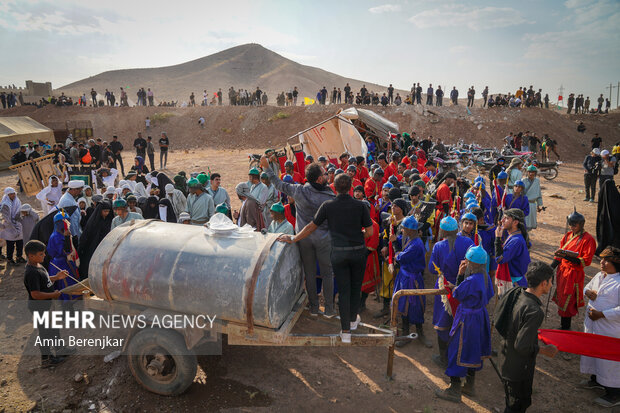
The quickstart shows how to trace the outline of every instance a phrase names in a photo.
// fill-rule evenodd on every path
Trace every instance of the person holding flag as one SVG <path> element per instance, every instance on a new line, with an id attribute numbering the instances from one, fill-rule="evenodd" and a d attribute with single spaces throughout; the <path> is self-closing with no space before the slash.
<path id="1" fill-rule="evenodd" d="M 434 245 L 428 265 L 428 268 L 431 273 L 438 276 L 437 280 L 435 284 L 435 288 L 441 288 L 450 284 L 456 284 L 456 280 L 459 267 L 468 249 L 473 245 L 473 241 L 469 238 L 463 236 L 457 235 L 458 227 L 457 221 L 452 217 L 445 217 L 440 222 L 440 236 L 441 240 Z M 449 337 L 449 333 L 452 326 L 453 316 L 453 312 L 451 306 L 441 300 L 443 296 L 435 296 L 433 316 L 433 323 L 434 327 L 437 331 L 438 338 L 439 354 L 433 356 L 433 361 L 438 365 L 444 369 L 447 365 L 447 354 Z"/>
<path id="2" fill-rule="evenodd" d="M 436 394 L 439 398 L 454 402 L 461 402 L 461 393 L 470 396 L 475 396 L 474 382 L 475 378 L 475 372 L 481 370 L 483 365 L 482 360 L 491 356 L 491 327 L 486 306 L 494 295 L 493 285 L 485 269 L 488 257 L 486 252 L 480 245 L 468 249 L 464 260 L 459 265 L 457 278 L 452 290 L 452 296 L 459 302 L 450 333 L 450 339 L 448 349 L 448 366 L 444 374 L 450 377 L 450 386 L 445 390 L 441 391 L 437 390 Z M 461 387 L 461 377 L 466 377 L 465 385 Z"/>
<path id="3" fill-rule="evenodd" d="M 508 174 L 503 170 L 498 173 L 497 177 L 493 179 L 494 189 L 492 194 L 491 207 L 491 223 L 498 225 L 501 218 L 502 218 L 503 212 L 505 208 L 506 189 Z"/>
<path id="4" fill-rule="evenodd" d="M 401 225 L 401 234 L 389 237 L 391 241 L 398 244 L 398 249 L 403 250 L 396 255 L 395 260 L 399 268 L 394 285 L 394 293 L 402 289 L 425 289 L 423 276 L 425 265 L 425 247 L 419 235 L 419 224 L 414 216 L 406 216 Z M 409 335 L 410 329 L 410 324 L 415 324 L 419 340 L 428 348 L 432 347 L 431 341 L 425 336 L 423 328 L 425 307 L 426 303 L 425 296 L 408 296 L 400 298 L 397 304 L 402 321 L 402 335 Z M 404 347 L 409 341 L 397 341 L 396 347 Z"/>
<path id="5" fill-rule="evenodd" d="M 59 279 L 55 282 L 55 289 L 60 290 L 75 284 L 80 278 L 77 269 L 79 263 L 76 249 L 73 244 L 70 229 L 69 216 L 62 211 L 55 214 L 53 220 L 54 226 L 54 230 L 49 239 L 47 245 L 47 253 L 51 258 L 49 272 L 50 277 L 56 276 L 59 272 L 66 271 L 71 277 Z M 77 299 L 81 297 L 80 295 L 69 295 L 62 293 L 58 299 L 65 301 Z"/>
<path id="6" fill-rule="evenodd" d="M 497 291 L 499 297 L 515 286 L 527 287 L 527 280 L 524 278 L 530 259 L 527 230 L 525 226 L 525 217 L 522 210 L 514 208 L 505 211 L 501 221 L 495 231 L 495 258 L 498 265 L 496 276 Z"/>

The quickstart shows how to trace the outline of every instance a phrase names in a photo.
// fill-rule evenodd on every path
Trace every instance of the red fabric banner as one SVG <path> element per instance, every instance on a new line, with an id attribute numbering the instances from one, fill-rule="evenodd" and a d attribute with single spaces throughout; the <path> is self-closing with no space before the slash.
<path id="1" fill-rule="evenodd" d="M 612 337 L 581 332 L 561 330 L 545 329 L 539 329 L 538 338 L 546 344 L 551 344 L 556 346 L 558 350 L 564 352 L 620 362 L 620 339 Z"/>

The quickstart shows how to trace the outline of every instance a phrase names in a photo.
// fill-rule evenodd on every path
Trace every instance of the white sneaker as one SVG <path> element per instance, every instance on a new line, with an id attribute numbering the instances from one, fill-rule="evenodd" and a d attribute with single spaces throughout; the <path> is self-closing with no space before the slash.
<path id="1" fill-rule="evenodd" d="M 351 342 L 351 333 L 345 333 L 341 331 L 340 333 L 341 341 L 344 343 L 350 344 Z"/>
<path id="2" fill-rule="evenodd" d="M 359 324 L 361 321 L 360 315 L 358 314 L 355 321 L 354 322 L 350 322 L 350 330 L 353 331 L 357 329 Z"/>

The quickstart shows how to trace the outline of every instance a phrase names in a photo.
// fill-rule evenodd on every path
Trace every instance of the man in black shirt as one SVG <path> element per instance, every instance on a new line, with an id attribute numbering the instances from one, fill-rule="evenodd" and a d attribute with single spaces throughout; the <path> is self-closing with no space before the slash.
<path id="1" fill-rule="evenodd" d="M 136 149 L 136 156 L 140 156 L 145 159 L 146 159 L 146 149 L 147 143 L 145 139 L 142 136 L 140 132 L 138 132 L 138 137 L 134 140 L 134 144 L 133 145 Z"/>
<path id="2" fill-rule="evenodd" d="M 528 283 L 528 288 L 516 287 L 506 292 L 498 304 L 495 327 L 503 338 L 499 368 L 505 385 L 506 403 L 505 413 L 524 412 L 531 404 L 532 387 L 537 356 L 538 352 L 549 357 L 554 357 L 559 350 L 553 345 L 538 346 L 538 330 L 542 323 L 545 316 L 540 298 L 543 294 L 549 294 L 552 284 L 553 269 L 548 265 L 539 261 L 533 261 L 529 266 L 525 276 Z"/>
<path id="3" fill-rule="evenodd" d="M 364 275 L 367 256 L 365 242 L 365 238 L 372 236 L 373 232 L 369 209 L 364 203 L 351 197 L 349 193 L 351 188 L 352 178 L 346 174 L 340 174 L 335 178 L 334 187 L 338 194 L 335 200 L 325 201 L 319 208 L 312 222 L 308 223 L 296 236 L 281 235 L 278 240 L 291 243 L 300 241 L 308 236 L 327 220 L 332 246 L 331 261 L 333 270 L 339 290 L 339 306 L 342 330 L 340 334 L 343 343 L 351 343 L 351 331 L 356 329 L 361 320 L 358 314 L 361 297 L 361 287 Z"/>
<path id="4" fill-rule="evenodd" d="M 162 132 L 161 134 L 161 138 L 159 139 L 160 155 L 160 169 L 165 169 L 167 165 L 168 151 L 169 143 L 169 139 L 167 136 L 166 132 Z"/>
<path id="5" fill-rule="evenodd" d="M 31 312 L 41 312 L 50 311 L 52 304 L 51 300 L 59 298 L 62 293 L 54 288 L 54 281 L 61 280 L 68 276 L 68 272 L 64 270 L 59 272 L 54 276 L 50 277 L 47 271 L 41 264 L 45 258 L 45 244 L 37 240 L 30 240 L 25 247 L 25 251 L 27 258 L 27 263 L 25 267 L 24 280 L 24 284 L 28 293 L 28 306 Z M 49 344 L 51 340 L 60 338 L 60 333 L 58 329 L 48 328 L 42 325 L 38 325 L 39 337 L 41 341 L 40 348 L 42 356 L 42 368 L 46 368 L 60 363 L 64 360 L 64 356 L 53 356 Z"/>
<path id="6" fill-rule="evenodd" d="M 109 146 L 114 158 L 114 160 L 120 164 L 121 172 L 123 176 L 124 174 L 124 167 L 121 153 L 123 149 L 123 145 L 118 141 L 118 136 L 114 135 L 112 141 Z"/>
<path id="7" fill-rule="evenodd" d="M 599 135 L 598 133 L 595 133 L 593 138 L 591 140 L 592 145 L 591 146 L 592 149 L 597 148 L 601 149 L 600 148 L 602 143 L 602 139 Z"/>

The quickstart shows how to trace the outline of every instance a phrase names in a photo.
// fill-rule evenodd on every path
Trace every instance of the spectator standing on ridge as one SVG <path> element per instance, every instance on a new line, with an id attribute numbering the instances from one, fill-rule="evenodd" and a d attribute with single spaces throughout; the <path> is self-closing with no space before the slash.
<path id="1" fill-rule="evenodd" d="M 488 86 L 485 86 L 485 88 L 482 93 L 483 101 L 483 107 L 486 107 L 487 103 L 488 96 L 489 92 L 488 90 Z"/>
<path id="2" fill-rule="evenodd" d="M 440 86 L 439 85 L 435 93 L 436 95 L 436 106 L 442 106 L 443 99 L 444 93 Z"/>
<path id="3" fill-rule="evenodd" d="M 433 104 L 433 96 L 434 90 L 431 83 L 429 86 L 427 90 L 427 98 L 426 105 L 432 106 Z"/>
<path id="4" fill-rule="evenodd" d="M 453 90 L 450 93 L 450 98 L 453 104 L 454 105 L 458 105 L 458 97 L 459 93 L 455 86 L 453 86 Z"/>
<path id="5" fill-rule="evenodd" d="M 390 105 L 393 104 L 393 99 L 394 87 L 390 84 L 387 90 L 388 90 L 388 94 L 387 96 L 389 100 L 389 103 Z"/>
<path id="6" fill-rule="evenodd" d="M 93 107 L 97 107 L 97 93 L 92 87 L 90 93 L 92 98 L 93 106 Z"/>
<path id="7" fill-rule="evenodd" d="M 468 107 L 472 107 L 474 106 L 475 90 L 473 85 L 469 90 L 468 93 L 468 101 L 467 105 Z"/>

